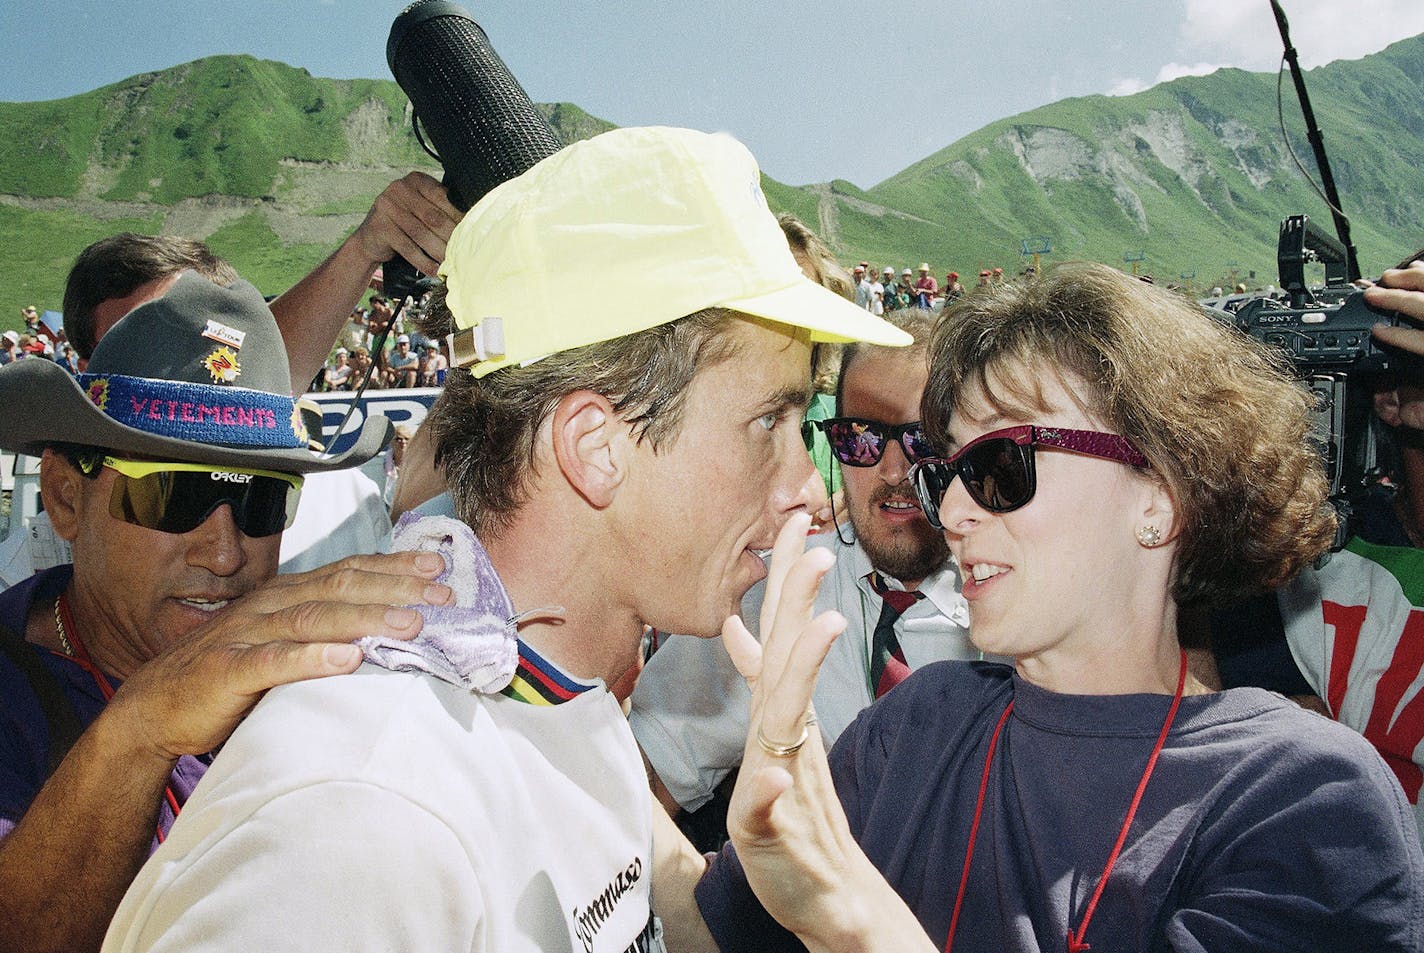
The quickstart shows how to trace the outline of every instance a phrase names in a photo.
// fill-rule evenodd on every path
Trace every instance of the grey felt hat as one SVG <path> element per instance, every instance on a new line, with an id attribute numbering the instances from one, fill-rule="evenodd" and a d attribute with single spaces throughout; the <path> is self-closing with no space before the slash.
<path id="1" fill-rule="evenodd" d="M 289 366 L 279 329 L 261 294 L 244 280 L 226 289 L 193 272 L 184 272 L 165 295 L 136 308 L 110 328 L 95 348 L 85 373 L 76 378 L 51 360 L 23 359 L 0 368 L 0 448 L 37 456 L 47 444 L 64 443 L 92 446 L 164 460 L 272 470 L 300 474 L 359 466 L 382 450 L 392 430 L 385 417 L 368 416 L 354 445 L 339 455 L 325 456 L 308 448 L 307 422 L 292 395 Z"/>

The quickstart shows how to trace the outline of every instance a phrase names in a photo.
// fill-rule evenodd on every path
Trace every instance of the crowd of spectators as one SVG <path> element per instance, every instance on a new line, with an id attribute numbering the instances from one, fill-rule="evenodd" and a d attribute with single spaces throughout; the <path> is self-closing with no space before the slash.
<path id="1" fill-rule="evenodd" d="M 54 361 L 72 374 L 77 374 L 81 370 L 80 359 L 67 339 L 63 327 L 53 328 L 42 321 L 36 306 L 29 305 L 21 309 L 24 331 L 7 330 L 0 334 L 0 367 L 25 358 L 37 358 Z"/>
<path id="2" fill-rule="evenodd" d="M 370 389 L 386 389 L 442 386 L 450 364 L 444 343 L 424 336 L 414 322 L 397 312 L 398 304 L 379 292 L 352 310 L 349 321 L 340 333 L 321 373 L 312 382 L 312 391 L 358 391 L 370 368 Z M 958 271 L 948 270 L 942 283 L 935 278 L 927 261 L 914 270 L 906 266 L 897 274 L 893 265 L 879 268 L 864 260 L 849 268 L 856 304 L 877 315 L 912 307 L 938 311 L 966 293 Z M 1003 267 L 980 270 L 976 288 L 1004 281 L 1006 276 Z"/>
<path id="3" fill-rule="evenodd" d="M 946 273 L 943 282 L 937 280 L 927 262 L 922 262 L 916 270 L 906 267 L 897 272 L 894 266 L 878 267 L 866 259 L 848 267 L 855 302 L 861 307 L 877 315 L 912 307 L 938 311 L 965 295 L 967 290 L 958 271 L 951 270 Z M 1029 277 L 1036 273 L 1036 265 L 1028 264 L 1016 273 L 1008 273 L 1000 266 L 980 268 L 971 290 L 995 287 L 1014 277 Z M 1236 295 L 1254 293 L 1274 296 L 1278 290 L 1272 285 L 1258 286 L 1250 291 L 1245 283 L 1235 282 L 1230 293 Z M 1215 286 L 1205 293 L 1208 300 L 1223 297 L 1223 287 Z M 1191 289 L 1170 282 L 1167 289 L 1186 291 Z M 1149 275 L 1137 275 L 1144 283 L 1153 284 L 1155 279 Z"/>
<path id="4" fill-rule="evenodd" d="M 938 311 L 963 295 L 966 291 L 957 271 L 948 271 L 942 284 L 935 278 L 928 262 L 922 262 L 916 271 L 906 266 L 897 273 L 893 266 L 878 268 L 866 259 L 850 268 L 856 304 L 876 315 L 913 307 Z M 979 270 L 976 288 L 1000 283 L 1006 278 L 1002 266 Z M 1031 265 L 1021 274 L 1030 274 L 1033 270 Z"/>
<path id="5" fill-rule="evenodd" d="M 310 383 L 312 392 L 357 391 L 374 363 L 368 390 L 442 386 L 450 364 L 444 343 L 425 336 L 412 321 L 397 313 L 398 303 L 377 292 L 364 304 L 354 307 L 323 368 Z M 849 269 L 856 303 L 876 315 L 909 308 L 941 309 L 967 293 L 958 271 L 948 270 L 942 283 L 935 278 L 927 261 L 914 270 L 906 266 L 897 273 L 893 266 L 877 267 L 864 259 Z M 37 357 L 52 360 L 77 375 L 86 363 L 67 339 L 63 327 L 49 328 L 33 304 L 20 309 L 25 329 L 0 332 L 0 367 L 20 358 Z M 973 289 L 999 284 L 1007 278 L 1002 266 L 980 269 Z M 1236 285 L 1236 293 L 1245 293 L 1245 285 Z M 1032 265 L 1020 274 L 1032 274 Z"/>
<path id="6" fill-rule="evenodd" d="M 372 365 L 370 389 L 433 387 L 443 384 L 449 362 L 442 342 L 427 337 L 382 294 L 373 294 L 366 306 L 355 306 L 348 322 L 341 332 L 323 370 L 311 384 L 314 391 L 353 391 L 359 389 Z"/>

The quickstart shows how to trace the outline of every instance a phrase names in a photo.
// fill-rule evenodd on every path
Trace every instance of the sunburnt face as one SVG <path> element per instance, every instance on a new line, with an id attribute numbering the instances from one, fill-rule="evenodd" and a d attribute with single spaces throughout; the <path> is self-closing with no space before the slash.
<path id="1" fill-rule="evenodd" d="M 175 534 L 146 529 L 113 517 L 108 510 L 112 485 L 119 475 L 103 467 L 95 479 L 77 477 L 79 490 L 73 528 L 74 583 L 76 598 L 85 605 L 91 624 L 111 627 L 113 639 L 132 648 L 138 662 L 148 660 L 205 624 L 232 601 L 272 578 L 276 574 L 281 533 L 261 538 L 247 537 L 236 528 L 229 505 L 220 506 L 198 527 L 187 533 Z"/>
<path id="2" fill-rule="evenodd" d="M 277 571 L 281 534 L 255 539 L 238 531 L 228 505 L 219 506 L 198 528 L 183 534 L 170 534 L 131 525 L 109 514 L 109 499 L 116 473 L 103 467 L 95 480 L 79 478 L 74 523 L 70 536 L 74 553 L 76 599 L 87 604 L 95 624 L 111 626 L 117 640 L 133 649 L 133 662 L 142 663 L 192 633 L 234 600 L 274 577 Z M 93 310 L 96 341 L 134 308 L 163 296 L 179 278 L 177 273 L 142 284 L 124 297 L 101 301 Z"/>
<path id="3" fill-rule="evenodd" d="M 781 526 L 794 513 L 807 507 L 814 468 L 798 429 L 810 395 L 810 346 L 806 335 L 785 326 L 747 319 L 738 321 L 730 331 L 737 349 L 731 358 L 701 370 L 690 386 L 680 433 L 656 452 L 643 441 L 620 500 L 636 518 L 626 523 L 637 535 L 625 541 L 628 562 L 638 576 L 639 614 L 644 622 L 664 630 L 707 636 L 716 634 L 725 619 L 738 610 L 743 594 L 767 573 L 761 552 L 770 549 Z"/>

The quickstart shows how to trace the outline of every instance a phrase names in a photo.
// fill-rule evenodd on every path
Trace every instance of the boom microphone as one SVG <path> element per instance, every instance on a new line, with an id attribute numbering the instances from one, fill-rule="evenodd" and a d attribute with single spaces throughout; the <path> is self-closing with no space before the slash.
<path id="1" fill-rule="evenodd" d="M 387 61 L 393 75 L 413 105 L 417 136 L 442 166 L 451 203 L 464 212 L 497 184 L 519 175 L 562 147 L 557 135 L 493 49 L 485 33 L 462 6 L 447 0 L 417 0 L 400 13 L 392 25 L 387 44 Z M 410 290 L 399 286 L 403 279 L 413 285 L 417 272 L 399 257 L 385 265 L 387 292 L 400 299 Z M 398 287 L 392 288 L 393 269 Z"/>

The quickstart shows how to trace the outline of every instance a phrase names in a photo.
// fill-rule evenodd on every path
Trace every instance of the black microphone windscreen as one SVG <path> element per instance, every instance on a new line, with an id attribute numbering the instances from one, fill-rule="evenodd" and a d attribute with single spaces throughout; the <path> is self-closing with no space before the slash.
<path id="1" fill-rule="evenodd" d="M 557 135 L 491 46 L 485 33 L 460 5 L 444 0 L 417 0 L 396 17 L 388 39 L 387 57 L 392 73 L 412 103 L 415 116 L 441 161 L 452 204 L 464 212 L 496 185 L 518 175 L 562 147 Z"/>

